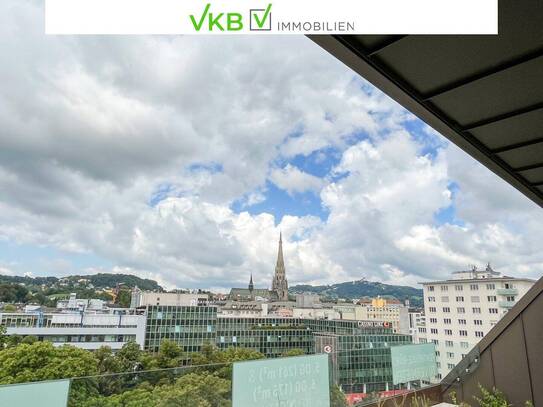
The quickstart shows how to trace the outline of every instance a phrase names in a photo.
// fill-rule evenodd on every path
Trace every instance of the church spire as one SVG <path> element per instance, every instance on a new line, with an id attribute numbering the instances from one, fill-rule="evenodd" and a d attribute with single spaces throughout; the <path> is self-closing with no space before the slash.
<path id="1" fill-rule="evenodd" d="M 283 254 L 282 245 L 282 234 L 280 231 L 280 236 L 279 243 L 277 261 L 275 270 L 276 274 L 281 273 L 284 277 L 285 273 L 285 270 Z"/>
<path id="2" fill-rule="evenodd" d="M 283 301 L 288 301 L 288 283 L 286 277 L 282 246 L 282 233 L 280 233 L 279 245 L 274 277 L 272 283 L 272 291 L 274 291 L 276 295 L 278 300 Z"/>
<path id="3" fill-rule="evenodd" d="M 254 288 L 252 273 L 250 275 L 250 281 L 248 287 L 249 291 L 251 291 L 252 292 Z"/>

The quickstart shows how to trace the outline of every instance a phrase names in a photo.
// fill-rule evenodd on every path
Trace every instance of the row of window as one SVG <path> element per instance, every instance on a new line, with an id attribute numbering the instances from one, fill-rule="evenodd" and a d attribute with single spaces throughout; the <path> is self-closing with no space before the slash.
<path id="1" fill-rule="evenodd" d="M 458 319 L 458 324 L 462 325 L 466 325 L 467 324 L 467 320 L 465 319 Z M 452 319 L 450 318 L 444 318 L 443 321 L 444 324 L 450 324 L 452 323 Z M 476 325 L 482 325 L 484 321 L 480 320 L 476 319 L 477 320 L 473 320 L 473 324 Z M 429 322 L 432 323 L 437 323 L 439 319 L 435 318 L 429 318 Z"/>
<path id="2" fill-rule="evenodd" d="M 472 313 L 475 314 L 481 314 L 481 308 L 479 307 L 473 307 L 472 309 Z M 456 310 L 458 314 L 464 314 L 465 312 L 465 308 L 463 307 L 457 307 Z M 498 309 L 496 308 L 489 308 L 488 310 L 490 314 L 498 314 Z M 451 308 L 449 307 L 443 307 L 442 310 L 443 313 L 449 313 L 451 312 Z M 429 312 L 431 313 L 435 313 L 437 312 L 437 308 L 435 307 L 429 307 Z M 430 318 L 430 322 L 432 322 L 432 318 Z"/>
<path id="3" fill-rule="evenodd" d="M 466 330 L 458 330 L 459 336 L 467 337 L 468 335 L 468 331 Z M 444 334 L 450 336 L 454 335 L 453 334 L 453 330 L 449 329 L 444 329 Z M 474 333 L 476 337 L 478 337 L 482 338 L 484 335 L 483 331 L 475 331 Z M 436 328 L 431 328 L 430 331 L 431 334 L 439 334 L 439 330 Z"/>
<path id="4" fill-rule="evenodd" d="M 471 291 L 475 291 L 479 290 L 479 284 L 470 284 L 469 287 Z M 487 283 L 486 285 L 486 289 L 489 290 L 494 290 L 496 287 L 494 283 Z M 463 291 L 464 286 L 459 284 L 454 286 L 455 291 Z M 449 290 L 449 286 L 447 285 L 442 285 L 444 286 L 440 286 L 440 288 L 442 292 L 448 292 Z M 514 288 L 513 284 L 509 283 L 505 283 L 505 288 L 508 289 Z M 433 292 L 435 291 L 435 286 L 428 286 L 428 291 Z"/>
<path id="5" fill-rule="evenodd" d="M 497 301 L 497 297 L 495 296 L 487 296 L 487 301 L 490 302 L 495 302 Z M 478 296 L 471 296 L 470 298 L 471 302 L 480 302 L 480 297 Z M 465 301 L 465 297 L 463 296 L 456 296 L 455 299 L 456 302 L 463 302 Z M 436 301 L 436 297 L 432 296 L 427 297 L 427 302 L 434 302 Z M 441 302 L 449 302 L 449 298 L 448 296 L 445 296 L 441 297 Z M 510 297 L 506 297 L 508 301 L 514 301 L 514 297 L 511 297 L 512 299 L 509 299 Z"/>

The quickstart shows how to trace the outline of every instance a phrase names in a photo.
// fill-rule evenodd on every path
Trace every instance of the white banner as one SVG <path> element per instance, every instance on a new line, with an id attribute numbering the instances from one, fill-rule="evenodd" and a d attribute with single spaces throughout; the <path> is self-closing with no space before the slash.
<path id="1" fill-rule="evenodd" d="M 304 0 L 237 0 L 219 1 L 197 0 L 46 0 L 45 16 L 46 34 L 263 34 L 498 34 L 498 0 L 342 0 L 326 1 Z"/>

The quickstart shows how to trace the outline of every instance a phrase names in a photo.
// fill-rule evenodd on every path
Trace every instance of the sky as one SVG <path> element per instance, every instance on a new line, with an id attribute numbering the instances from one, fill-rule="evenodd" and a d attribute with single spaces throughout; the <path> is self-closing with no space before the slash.
<path id="1" fill-rule="evenodd" d="M 539 278 L 543 273 L 543 210 L 305 37 L 301 36 L 230 37 L 148 36 L 44 36 L 42 0 L 2 0 L 0 10 L 0 275 L 60 276 L 103 272 L 128 273 L 155 280 L 167 287 L 226 289 L 246 285 L 252 272 L 256 287 L 270 286 L 280 231 L 283 236 L 288 283 L 328 284 L 362 279 L 415 286 L 421 281 L 447 278 L 452 271 L 490 262 L 495 270 L 518 277 Z"/>

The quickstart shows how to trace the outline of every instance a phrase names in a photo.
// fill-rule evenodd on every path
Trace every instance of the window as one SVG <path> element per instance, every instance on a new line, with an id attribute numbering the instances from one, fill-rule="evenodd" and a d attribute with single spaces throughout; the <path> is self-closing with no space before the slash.
<path id="1" fill-rule="evenodd" d="M 489 313 L 492 314 L 498 314 L 498 309 L 496 308 L 489 308 Z"/>
<path id="2" fill-rule="evenodd" d="M 514 288 L 513 284 L 511 283 L 505 283 L 504 285 L 506 289 L 510 289 Z"/>
<path id="3" fill-rule="evenodd" d="M 456 302 L 464 302 L 464 297 L 462 296 L 457 296 L 456 298 Z"/>
<path id="4" fill-rule="evenodd" d="M 454 369 L 455 365 L 453 364 L 449 364 L 451 363 L 447 364 L 448 369 L 450 370 Z"/>
<path id="5" fill-rule="evenodd" d="M 433 292 L 434 290 L 434 286 L 428 286 L 428 291 Z"/>
<path id="6" fill-rule="evenodd" d="M 431 296 L 429 297 L 428 298 L 428 302 L 435 302 L 435 297 Z"/>
<path id="7" fill-rule="evenodd" d="M 455 285 L 455 290 L 458 291 L 463 291 L 463 286 L 461 285 Z"/>
<path id="8" fill-rule="evenodd" d="M 448 329 L 445 329 L 445 335 L 452 335 L 452 330 Z"/>
<path id="9" fill-rule="evenodd" d="M 436 307 L 429 307 L 429 312 L 434 313 L 436 312 Z"/>
<path id="10" fill-rule="evenodd" d="M 488 303 L 489 302 L 496 302 L 497 299 L 496 296 L 487 296 Z"/>
<path id="11" fill-rule="evenodd" d="M 482 331 L 475 331 L 475 336 L 481 338 L 485 335 L 484 334 Z"/>
<path id="12" fill-rule="evenodd" d="M 437 323 L 437 318 L 430 318 L 430 323 Z"/>
<path id="13" fill-rule="evenodd" d="M 452 352 L 447 352 L 447 358 L 452 358 L 450 359 L 454 358 L 454 353 Z"/>
<path id="14" fill-rule="evenodd" d="M 465 308 L 463 307 L 458 307 L 457 309 L 457 313 L 461 314 L 465 313 Z"/>
<path id="15" fill-rule="evenodd" d="M 470 286 L 470 290 L 474 291 L 477 290 L 478 290 L 478 284 L 471 284 Z"/>
<path id="16" fill-rule="evenodd" d="M 445 318 L 444 321 L 445 324 L 451 324 L 451 319 L 449 318 Z"/>
<path id="17" fill-rule="evenodd" d="M 422 327 L 419 327 L 418 330 L 419 333 L 426 333 L 426 328 Z"/>
<path id="18" fill-rule="evenodd" d="M 482 325 L 482 320 L 474 320 L 474 324 L 477 325 Z"/>
<path id="19" fill-rule="evenodd" d="M 462 336 L 466 337 L 468 335 L 466 330 L 460 330 L 459 333 L 460 336 Z"/>
<path id="20" fill-rule="evenodd" d="M 507 296 L 506 299 L 506 301 L 513 302 L 515 301 L 515 297 L 513 296 Z"/>
<path id="21" fill-rule="evenodd" d="M 481 301 L 480 300 L 479 296 L 471 296 L 471 302 L 477 303 Z"/>
<path id="22" fill-rule="evenodd" d="M 462 325 L 466 325 L 466 320 L 464 319 L 458 319 L 458 324 Z"/>
<path id="23" fill-rule="evenodd" d="M 448 307 L 443 307 L 443 312 L 446 313 L 450 313 L 450 308 Z"/>
<path id="24" fill-rule="evenodd" d="M 440 355 L 440 351 L 435 351 L 436 356 L 439 357 Z"/>
<path id="25" fill-rule="evenodd" d="M 495 288 L 495 284 L 491 283 L 487 284 L 486 285 L 487 290 L 494 290 Z"/>
<path id="26" fill-rule="evenodd" d="M 439 345 L 439 340 L 435 339 L 432 339 L 432 341 L 435 345 Z"/>
<path id="27" fill-rule="evenodd" d="M 444 292 L 448 291 L 448 286 L 441 286 L 441 291 Z"/>
<path id="28" fill-rule="evenodd" d="M 419 338 L 419 343 L 427 343 L 427 342 L 426 338 Z"/>
<path id="29" fill-rule="evenodd" d="M 442 379 L 442 374 L 440 373 L 439 372 L 436 376 L 437 379 L 440 380 Z"/>
<path id="30" fill-rule="evenodd" d="M 454 343 L 451 341 L 447 340 L 445 343 L 445 346 L 448 347 L 453 347 Z"/>
<path id="31" fill-rule="evenodd" d="M 440 362 L 436 362 L 436 364 L 437 368 L 441 368 L 441 363 Z"/>
<path id="32" fill-rule="evenodd" d="M 469 343 L 467 342 L 460 342 L 460 344 L 461 348 L 466 349 L 470 348 L 469 347 Z"/>
<path id="33" fill-rule="evenodd" d="M 449 297 L 447 296 L 442 296 L 441 299 L 442 302 L 449 302 Z"/>
<path id="34" fill-rule="evenodd" d="M 475 308 L 472 308 L 472 312 L 475 314 L 480 314 L 481 312 L 481 308 L 477 307 L 473 307 Z"/>
<path id="35" fill-rule="evenodd" d="M 438 334 L 438 330 L 435 328 L 431 328 L 430 331 L 432 334 Z"/>

